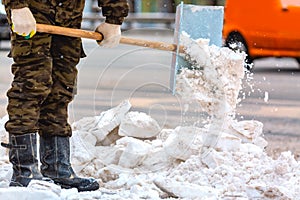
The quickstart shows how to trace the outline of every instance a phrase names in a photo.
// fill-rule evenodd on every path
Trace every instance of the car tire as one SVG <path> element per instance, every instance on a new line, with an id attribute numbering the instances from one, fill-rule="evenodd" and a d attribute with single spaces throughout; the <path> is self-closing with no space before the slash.
<path id="1" fill-rule="evenodd" d="M 229 34 L 225 42 L 225 46 L 235 51 L 239 51 L 244 52 L 246 53 L 245 64 L 246 64 L 245 67 L 249 70 L 251 70 L 253 66 L 253 59 L 249 54 L 248 47 L 246 42 L 242 35 L 237 32 L 232 32 L 234 33 Z"/>
<path id="2" fill-rule="evenodd" d="M 300 57 L 295 59 L 297 60 L 297 61 L 299 65 L 299 69 L 300 67 Z"/>

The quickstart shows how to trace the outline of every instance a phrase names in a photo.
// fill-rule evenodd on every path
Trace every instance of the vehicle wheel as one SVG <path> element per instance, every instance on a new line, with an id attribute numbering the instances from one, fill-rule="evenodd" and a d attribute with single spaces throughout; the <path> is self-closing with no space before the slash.
<path id="1" fill-rule="evenodd" d="M 299 65 L 299 69 L 300 67 L 300 58 L 296 58 L 297 61 Z"/>
<path id="2" fill-rule="evenodd" d="M 238 51 L 245 52 L 247 56 L 246 57 L 245 61 L 246 65 L 245 67 L 249 70 L 251 70 L 250 67 L 251 66 L 253 66 L 253 57 L 252 59 L 250 55 L 249 57 L 248 47 L 246 42 L 244 38 L 238 33 L 231 33 L 227 38 L 225 44 L 225 46 L 235 51 Z"/>

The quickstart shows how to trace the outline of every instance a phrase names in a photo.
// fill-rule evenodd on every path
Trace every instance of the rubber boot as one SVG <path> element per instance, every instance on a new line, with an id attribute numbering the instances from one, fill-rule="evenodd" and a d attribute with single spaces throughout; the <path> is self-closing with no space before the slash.
<path id="1" fill-rule="evenodd" d="M 37 144 L 36 133 L 28 133 L 30 134 L 18 135 L 9 134 L 9 144 L 1 143 L 1 146 L 9 148 L 9 160 L 12 164 L 13 168 L 13 173 L 9 187 L 10 186 L 14 186 L 27 187 L 30 181 L 34 179 L 35 180 L 44 180 L 42 175 L 38 169 L 37 150 Z"/>
<path id="2" fill-rule="evenodd" d="M 41 167 L 41 172 L 43 176 L 48 177 L 63 188 L 67 189 L 72 188 L 76 188 L 80 191 L 91 191 L 99 189 L 99 184 L 95 179 L 91 178 L 81 178 L 77 176 L 71 166 L 70 161 L 70 146 L 69 137 L 55 136 L 51 137 L 40 137 L 40 160 L 42 164 Z"/>

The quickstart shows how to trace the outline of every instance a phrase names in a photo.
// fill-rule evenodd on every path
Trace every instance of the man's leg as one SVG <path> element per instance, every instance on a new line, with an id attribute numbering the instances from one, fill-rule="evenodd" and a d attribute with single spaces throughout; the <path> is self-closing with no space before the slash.
<path id="1" fill-rule="evenodd" d="M 47 34 L 37 34 L 34 38 L 27 40 L 20 36 L 13 34 L 11 42 L 12 44 L 11 55 L 14 60 L 12 67 L 12 71 L 14 78 L 10 88 L 7 93 L 8 99 L 8 103 L 7 110 L 9 118 L 5 126 L 6 129 L 9 134 L 9 144 L 2 144 L 2 146 L 9 148 L 9 159 L 13 166 L 13 176 L 11 180 L 10 186 L 27 186 L 31 179 L 43 179 L 38 169 L 36 132 L 38 128 L 37 126 L 40 110 L 40 106 L 49 94 L 52 83 L 51 72 L 52 74 L 52 61 L 50 57 L 50 45 L 51 37 Z"/>
<path id="2" fill-rule="evenodd" d="M 76 67 L 82 54 L 81 40 L 78 38 L 73 38 L 61 36 L 53 36 L 52 52 L 53 62 L 53 84 L 51 92 L 43 103 L 41 110 L 39 123 L 40 133 L 40 141 L 41 171 L 43 175 L 52 179 L 55 183 L 60 185 L 64 188 L 76 188 L 80 191 L 89 191 L 98 189 L 99 185 L 95 179 L 89 178 L 81 178 L 76 175 L 72 168 L 70 161 L 70 143 L 69 139 L 72 134 L 71 128 L 68 122 L 68 105 L 72 100 L 76 92 L 76 85 L 77 71 Z"/>

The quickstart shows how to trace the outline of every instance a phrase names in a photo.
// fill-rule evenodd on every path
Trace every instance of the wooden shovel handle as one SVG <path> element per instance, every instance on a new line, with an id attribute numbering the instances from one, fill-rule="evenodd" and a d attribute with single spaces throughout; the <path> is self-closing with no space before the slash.
<path id="1" fill-rule="evenodd" d="M 88 31 L 86 30 L 69 28 L 43 24 L 37 24 L 36 27 L 38 32 L 42 32 L 46 33 L 55 34 L 73 37 L 77 37 L 90 39 L 99 40 L 101 41 L 103 38 L 102 34 L 92 31 Z M 125 44 L 138 46 L 151 48 L 161 50 L 177 52 L 177 45 L 175 44 L 171 44 L 163 42 L 152 41 L 140 39 L 126 37 L 122 36 L 120 42 L 120 43 Z M 179 53 L 184 53 L 183 48 L 184 47 L 180 46 L 179 51 Z"/>

